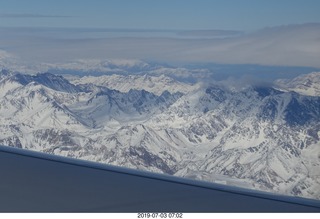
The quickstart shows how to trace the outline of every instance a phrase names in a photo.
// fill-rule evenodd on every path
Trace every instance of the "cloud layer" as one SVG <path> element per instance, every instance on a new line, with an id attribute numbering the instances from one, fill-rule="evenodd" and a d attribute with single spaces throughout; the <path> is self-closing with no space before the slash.
<path id="1" fill-rule="evenodd" d="M 302 24 L 267 28 L 253 33 L 245 34 L 235 31 L 212 31 L 166 32 L 160 33 L 144 31 L 127 32 L 123 30 L 118 34 L 116 30 L 110 31 L 84 29 L 80 30 L 54 29 L 20 29 L 0 28 L 0 48 L 14 55 L 27 62 L 37 63 L 46 62 L 65 62 L 78 59 L 111 59 L 115 58 L 136 59 L 141 59 L 160 62 L 177 63 L 204 63 L 245 64 L 277 65 L 292 66 L 303 66 L 320 67 L 320 24 Z M 227 37 L 217 37 L 217 35 L 230 35 Z"/>

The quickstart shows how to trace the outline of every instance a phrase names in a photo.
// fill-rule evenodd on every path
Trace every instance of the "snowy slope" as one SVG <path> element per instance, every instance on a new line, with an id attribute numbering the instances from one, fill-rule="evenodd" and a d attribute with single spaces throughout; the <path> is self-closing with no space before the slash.
<path id="1" fill-rule="evenodd" d="M 290 91 L 294 91 L 301 94 L 305 95 L 314 96 L 320 96 L 320 72 L 312 72 L 312 73 L 299 76 L 293 79 L 280 79 L 275 82 L 280 88 Z"/>

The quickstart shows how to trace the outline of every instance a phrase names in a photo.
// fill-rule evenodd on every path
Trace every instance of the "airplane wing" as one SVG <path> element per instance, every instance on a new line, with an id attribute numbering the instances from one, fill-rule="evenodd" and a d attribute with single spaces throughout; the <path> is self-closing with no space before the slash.
<path id="1" fill-rule="evenodd" d="M 302 198 L 277 195 L 258 191 L 192 180 L 165 175 L 145 172 L 75 159 L 52 155 L 4 146 L 0 146 L 0 212 L 320 212 L 320 201 Z"/>

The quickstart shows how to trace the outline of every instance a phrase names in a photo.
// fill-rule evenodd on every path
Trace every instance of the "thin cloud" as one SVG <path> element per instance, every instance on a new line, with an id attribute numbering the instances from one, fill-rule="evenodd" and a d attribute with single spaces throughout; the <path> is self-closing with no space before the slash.
<path id="1" fill-rule="evenodd" d="M 233 37 L 238 36 L 244 34 L 244 32 L 243 31 L 231 30 L 188 30 L 184 31 L 181 31 L 177 33 L 178 36 L 195 37 L 199 37 L 199 38 L 203 37 L 208 38 L 216 38 Z"/>
<path id="2" fill-rule="evenodd" d="M 254 33 L 244 34 L 237 36 L 225 38 L 211 38 L 207 39 L 199 38 L 178 38 L 163 36 L 158 37 L 144 32 L 134 36 L 135 33 L 125 33 L 121 36 L 106 32 L 87 31 L 73 30 L 65 31 L 64 29 L 58 30 L 54 29 L 50 32 L 46 31 L 36 31 L 33 29 L 29 32 L 25 29 L 17 30 L 0 29 L 0 44 L 6 45 L 5 50 L 27 61 L 39 62 L 59 62 L 77 59 L 140 59 L 159 62 L 170 63 L 210 63 L 233 64 L 251 64 L 285 66 L 297 66 L 320 67 L 319 61 L 320 53 L 320 24 L 303 24 L 299 25 L 282 26 L 273 28 L 268 28 Z"/>
<path id="3" fill-rule="evenodd" d="M 23 13 L 1 13 L 0 16 L 2 18 L 69 18 L 72 16 L 58 15 L 51 15 L 39 14 Z"/>

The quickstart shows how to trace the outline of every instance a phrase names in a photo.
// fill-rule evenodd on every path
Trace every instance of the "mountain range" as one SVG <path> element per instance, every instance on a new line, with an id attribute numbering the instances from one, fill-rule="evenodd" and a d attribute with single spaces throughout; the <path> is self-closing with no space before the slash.
<path id="1" fill-rule="evenodd" d="M 246 85 L 239 87 L 229 86 L 225 83 L 213 82 L 186 83 L 173 78 L 168 75 L 128 74 L 119 74 L 99 76 L 65 77 L 49 73 L 40 73 L 32 75 L 2 70 L 0 74 L 0 145 L 22 148 L 143 170 L 214 182 L 315 199 L 320 199 L 320 73 L 316 72 L 300 76 L 294 79 L 278 80 L 273 84 L 265 85 Z"/>

